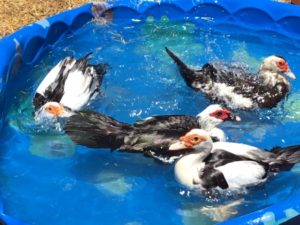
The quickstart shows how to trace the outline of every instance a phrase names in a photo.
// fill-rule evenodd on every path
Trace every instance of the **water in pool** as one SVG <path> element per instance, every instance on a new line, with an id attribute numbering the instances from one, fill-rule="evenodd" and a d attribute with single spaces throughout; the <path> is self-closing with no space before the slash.
<path id="1" fill-rule="evenodd" d="M 31 101 L 35 90 L 48 71 L 59 61 L 65 57 L 72 55 L 80 57 L 92 51 L 94 53 L 92 62 L 107 62 L 110 66 L 101 87 L 101 94 L 87 108 L 106 114 L 122 121 L 131 123 L 154 114 L 183 114 L 196 115 L 209 104 L 207 98 L 187 87 L 174 64 L 164 51 L 165 46 L 169 47 L 190 65 L 201 66 L 208 61 L 223 61 L 247 66 L 249 70 L 256 72 L 263 57 L 274 54 L 285 56 L 295 74 L 300 73 L 300 61 L 299 47 L 288 40 L 269 33 L 254 34 L 240 30 L 236 32 L 231 26 L 214 29 L 199 28 L 196 24 L 182 22 L 171 22 L 166 16 L 157 21 L 150 17 L 145 22 L 133 21 L 124 25 L 88 23 L 76 32 L 54 46 L 52 50 L 44 54 L 34 67 L 22 69 L 8 94 L 7 123 L 1 135 L 1 162 L 0 179 L 5 208 L 7 214 L 33 225 L 95 224 L 125 224 L 129 225 L 148 224 L 211 224 L 260 209 L 285 199 L 289 196 L 300 191 L 300 170 L 297 166 L 291 171 L 281 173 L 264 184 L 237 195 L 229 193 L 221 198 L 209 198 L 187 190 L 179 185 L 174 178 L 173 165 L 163 164 L 139 154 L 113 152 L 77 146 L 67 137 L 56 131 L 44 131 L 34 125 Z M 293 82 L 292 89 L 289 97 L 272 110 L 236 111 L 243 120 L 239 123 L 227 123 L 222 125 L 230 140 L 251 144 L 263 148 L 299 144 L 300 127 L 299 123 L 300 117 L 299 82 Z M 217 207 L 228 204 L 230 206 L 221 210 Z"/>

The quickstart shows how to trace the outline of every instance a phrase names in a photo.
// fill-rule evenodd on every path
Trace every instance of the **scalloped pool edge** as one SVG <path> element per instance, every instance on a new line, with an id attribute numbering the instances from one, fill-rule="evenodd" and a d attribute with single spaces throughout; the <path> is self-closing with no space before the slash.
<path id="1" fill-rule="evenodd" d="M 229 24 L 256 31 L 269 31 L 277 33 L 286 37 L 295 42 L 300 41 L 300 7 L 292 5 L 279 3 L 266 0 L 255 1 L 251 0 L 152 0 L 123 0 L 114 2 L 106 3 L 101 2 L 95 3 L 89 3 L 78 8 L 63 12 L 43 20 L 38 21 L 23 28 L 10 35 L 0 39 L 0 133 L 4 122 L 5 94 L 5 88 L 8 82 L 12 82 L 21 66 L 34 64 L 39 58 L 41 54 L 50 48 L 58 41 L 79 28 L 86 23 L 94 18 L 95 20 L 100 19 L 105 15 L 105 12 L 110 12 L 112 17 L 129 18 L 128 14 L 135 19 L 144 20 L 148 16 L 153 16 L 154 19 L 163 16 L 167 16 L 172 19 L 188 21 L 199 23 L 203 26 L 215 26 Z M 277 204 L 272 205 L 264 209 L 257 211 L 223 222 L 218 225 L 233 225 L 237 224 L 266 225 L 279 224 L 292 218 L 300 214 L 300 194 L 293 196 Z M 4 213 L 5 207 L 0 197 L 0 218 L 6 225 L 26 225 L 26 224 Z"/>

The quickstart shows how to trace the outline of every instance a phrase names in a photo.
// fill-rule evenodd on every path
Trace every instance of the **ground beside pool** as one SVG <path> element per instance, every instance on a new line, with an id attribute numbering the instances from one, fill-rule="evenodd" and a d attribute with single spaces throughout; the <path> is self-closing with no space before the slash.
<path id="1" fill-rule="evenodd" d="M 26 25 L 42 19 L 51 15 L 53 15 L 65 10 L 67 10 L 79 6 L 91 1 L 85 0 L 42 0 L 44 1 L 38 0 L 0 0 L 0 38 L 13 32 Z"/>

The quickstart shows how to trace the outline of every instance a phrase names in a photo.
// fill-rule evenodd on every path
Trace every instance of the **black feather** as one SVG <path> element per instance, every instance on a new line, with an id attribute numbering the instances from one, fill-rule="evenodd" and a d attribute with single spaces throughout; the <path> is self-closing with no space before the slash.
<path id="1" fill-rule="evenodd" d="M 45 104 L 47 103 L 47 99 L 42 95 L 39 93 L 35 93 L 33 100 L 34 110 L 37 111 Z"/>
<path id="2" fill-rule="evenodd" d="M 270 163 L 271 170 L 275 172 L 284 170 L 288 170 L 292 168 L 294 165 L 295 164 L 300 163 L 300 145 L 293 145 L 295 146 L 281 147 L 273 147 L 275 148 L 271 149 L 271 152 L 275 154 L 275 160 L 274 160 L 271 162 Z"/>
<path id="3" fill-rule="evenodd" d="M 194 128 L 201 128 L 198 122 L 196 117 L 185 115 L 161 115 L 157 116 L 152 116 L 151 118 L 143 120 L 138 121 L 132 125 L 135 126 L 133 127 L 149 130 L 177 130 L 177 132 L 183 135 L 189 131 Z"/>
<path id="4" fill-rule="evenodd" d="M 229 187 L 227 182 L 223 174 L 219 171 L 215 169 L 213 165 L 206 165 L 200 176 L 202 186 L 207 189 L 211 189 L 217 187 L 219 187 L 223 189 L 227 189 Z"/>
<path id="5" fill-rule="evenodd" d="M 191 69 L 171 51 L 166 47 L 165 48 L 165 49 L 168 54 L 174 61 L 177 65 L 180 71 L 183 76 L 184 80 L 185 80 L 187 85 L 191 86 L 192 81 L 196 79 L 202 79 L 202 76 L 197 75 L 194 70 Z"/>
<path id="6" fill-rule="evenodd" d="M 283 56 L 277 55 L 275 55 L 275 56 L 284 60 L 285 62 L 286 60 Z"/>
<path id="7" fill-rule="evenodd" d="M 127 135 L 130 130 L 132 130 L 131 126 L 125 123 L 119 122 L 110 117 L 106 116 L 90 111 L 81 111 L 70 117 L 65 126 L 64 127 L 65 132 L 69 135 L 74 142 L 78 144 L 93 148 L 107 148 L 114 149 L 118 148 L 124 144 L 124 136 Z"/>

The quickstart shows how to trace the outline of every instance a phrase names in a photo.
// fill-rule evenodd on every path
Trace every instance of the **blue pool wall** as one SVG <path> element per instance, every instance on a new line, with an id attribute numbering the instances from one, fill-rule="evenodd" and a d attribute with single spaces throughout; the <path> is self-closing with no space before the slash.
<path id="1" fill-rule="evenodd" d="M 237 29 L 242 28 L 254 31 L 259 35 L 260 32 L 268 32 L 272 35 L 276 35 L 288 38 L 290 42 L 297 44 L 300 39 L 300 7 L 292 5 L 279 3 L 266 0 L 255 1 L 251 0 L 178 0 L 150 0 L 146 1 L 138 0 L 126 0 L 121 1 L 102 3 L 90 3 L 78 8 L 64 12 L 26 26 L 14 33 L 1 39 L 0 42 L 0 130 L 5 122 L 5 109 L 7 104 L 5 95 L 8 84 L 13 84 L 17 76 L 23 76 L 19 72 L 22 67 L 34 65 L 39 59 L 42 54 L 55 47 L 55 43 L 75 31 L 90 20 L 100 21 L 103 17 L 108 18 L 107 15 L 112 15 L 112 19 L 119 23 L 130 23 L 130 18 L 145 20 L 148 16 L 152 16 L 154 20 L 166 16 L 173 20 L 186 21 L 190 21 L 205 27 L 221 27 L 225 25 L 234 25 Z M 218 225 L 251 224 L 263 225 L 280 224 L 300 214 L 300 195 L 295 194 L 284 201 L 261 210 L 220 223 Z M 5 214 L 5 203 L 0 197 L 0 218 L 5 224 L 12 225 L 25 225 L 25 223 L 9 216 Z"/>

